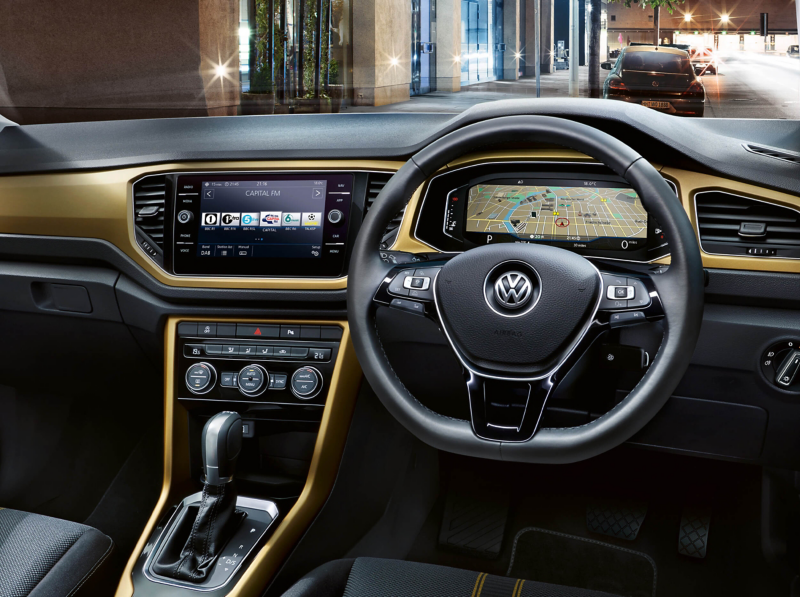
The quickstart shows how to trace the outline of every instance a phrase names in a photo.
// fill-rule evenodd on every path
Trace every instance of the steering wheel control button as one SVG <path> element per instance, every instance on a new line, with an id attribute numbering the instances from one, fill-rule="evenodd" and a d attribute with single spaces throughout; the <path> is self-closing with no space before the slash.
<path id="1" fill-rule="evenodd" d="M 193 217 L 194 217 L 192 212 L 188 210 L 183 210 L 178 214 L 177 219 L 180 224 L 187 224 L 192 221 Z"/>
<path id="2" fill-rule="evenodd" d="M 629 299 L 628 306 L 635 308 L 643 308 L 649 306 L 651 302 L 651 299 L 648 291 L 643 282 L 637 278 L 627 278 L 628 285 L 634 289 L 634 295 Z"/>
<path id="3" fill-rule="evenodd" d="M 344 215 L 341 211 L 337 209 L 332 209 L 334 210 L 329 211 L 327 217 L 328 221 L 332 224 L 338 224 L 342 222 Z"/>
<path id="4" fill-rule="evenodd" d="M 238 374 L 235 372 L 222 372 L 220 375 L 220 383 L 221 387 L 237 387 Z"/>
<path id="5" fill-rule="evenodd" d="M 405 285 L 405 280 L 411 278 L 413 275 L 413 270 L 406 270 L 398 273 L 389 285 L 388 290 L 390 294 L 402 296 L 409 296 L 409 289 Z"/>
<path id="6" fill-rule="evenodd" d="M 616 300 L 628 300 L 634 298 L 634 288 L 631 286 L 610 286 L 607 288 L 606 297 L 607 299 Z"/>
<path id="7" fill-rule="evenodd" d="M 778 372 L 775 379 L 775 383 L 782 387 L 789 387 L 791 386 L 800 367 L 800 350 L 794 350 L 791 351 L 778 368 Z"/>
<path id="8" fill-rule="evenodd" d="M 248 365 L 239 372 L 238 377 L 237 384 L 241 393 L 247 396 L 256 396 L 263 392 L 266 387 L 269 376 L 268 372 L 260 365 Z"/>
<path id="9" fill-rule="evenodd" d="M 405 277 L 403 284 L 404 288 L 411 290 L 428 290 L 430 287 L 431 279 L 428 277 L 414 275 L 410 275 Z"/>
<path id="10" fill-rule="evenodd" d="M 212 389 L 216 381 L 216 371 L 213 366 L 204 362 L 193 364 L 187 371 L 185 378 L 187 387 L 193 394 L 204 394 Z"/>
<path id="11" fill-rule="evenodd" d="M 630 288 L 631 300 L 636 296 L 636 288 L 632 287 L 628 284 L 628 278 L 604 273 L 602 276 L 605 290 L 601 299 L 599 309 L 626 309 L 630 306 L 627 297 L 629 293 L 627 289 Z M 616 291 L 621 288 L 625 290 L 625 298 L 617 298 Z M 644 291 L 643 285 L 641 290 Z"/>
<path id="12" fill-rule="evenodd" d="M 628 311 L 626 312 L 610 314 L 609 323 L 612 328 L 621 326 L 641 323 L 647 321 L 644 312 L 640 311 Z"/>
<path id="13" fill-rule="evenodd" d="M 287 381 L 288 377 L 286 374 L 274 374 L 270 373 L 270 379 L 269 390 L 282 390 L 286 388 Z"/>
<path id="14" fill-rule="evenodd" d="M 423 303 L 413 301 L 404 299 L 394 298 L 389 305 L 393 308 L 412 313 L 421 315 L 425 315 L 425 308 Z"/>
<path id="15" fill-rule="evenodd" d="M 302 399 L 309 399 L 315 396 L 319 391 L 321 387 L 321 374 L 314 367 L 304 367 L 299 369 L 292 375 L 291 384 L 291 389 L 294 395 Z"/>

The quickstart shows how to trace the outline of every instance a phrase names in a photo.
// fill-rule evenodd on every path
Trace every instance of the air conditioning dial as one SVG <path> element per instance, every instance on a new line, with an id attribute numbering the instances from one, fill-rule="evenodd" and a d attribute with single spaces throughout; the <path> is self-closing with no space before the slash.
<path id="1" fill-rule="evenodd" d="M 200 395 L 208 393 L 215 385 L 217 377 L 216 371 L 211 364 L 204 362 L 199 362 L 190 366 L 186 373 L 185 378 L 186 386 L 192 393 Z"/>
<path id="2" fill-rule="evenodd" d="M 292 375 L 291 382 L 291 390 L 294 395 L 301 399 L 310 399 L 316 396 L 320 391 L 322 387 L 322 375 L 316 368 L 310 367 L 304 367 L 299 369 Z"/>
<path id="3" fill-rule="evenodd" d="M 245 367 L 239 372 L 237 384 L 240 392 L 244 395 L 250 397 L 257 396 L 264 392 L 269 384 L 269 373 L 263 366 L 256 364 L 252 364 Z"/>

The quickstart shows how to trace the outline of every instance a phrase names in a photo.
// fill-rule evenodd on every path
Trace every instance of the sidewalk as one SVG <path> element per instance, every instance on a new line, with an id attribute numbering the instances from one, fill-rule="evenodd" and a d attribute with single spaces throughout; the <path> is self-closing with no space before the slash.
<path id="1" fill-rule="evenodd" d="M 516 81 L 495 81 L 467 86 L 458 92 L 435 92 L 413 97 L 406 102 L 376 107 L 369 106 L 343 107 L 343 111 L 352 112 L 424 112 L 459 113 L 477 104 L 493 100 L 527 97 L 535 98 L 536 90 L 536 82 L 534 77 L 524 77 Z M 561 70 L 554 73 L 541 75 L 541 97 L 569 97 L 569 70 Z M 579 67 L 579 79 L 580 97 L 588 97 L 588 67 Z M 601 87 L 608 71 L 600 70 Z"/>

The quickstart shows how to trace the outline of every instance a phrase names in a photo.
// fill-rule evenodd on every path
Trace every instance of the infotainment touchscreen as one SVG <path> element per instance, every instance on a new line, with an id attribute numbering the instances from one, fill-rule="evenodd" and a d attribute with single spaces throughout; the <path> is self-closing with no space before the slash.
<path id="1" fill-rule="evenodd" d="M 629 243 L 647 239 L 648 216 L 635 190 L 616 186 L 605 186 L 594 182 L 580 186 L 565 184 L 521 184 L 512 180 L 495 180 L 473 186 L 468 191 L 464 232 L 484 234 L 500 240 L 519 240 L 579 242 L 607 248 L 626 248 Z"/>
<path id="2" fill-rule="evenodd" d="M 248 175 L 215 173 L 178 176 L 175 200 L 173 269 L 178 274 L 320 277 L 341 275 L 345 256 L 354 175 L 333 173 Z"/>
<path id="3" fill-rule="evenodd" d="M 323 216 L 326 201 L 327 179 L 303 180 L 212 180 L 202 182 L 200 209 L 201 213 L 196 255 L 202 257 L 306 258 L 317 259 L 322 257 L 323 233 Z"/>

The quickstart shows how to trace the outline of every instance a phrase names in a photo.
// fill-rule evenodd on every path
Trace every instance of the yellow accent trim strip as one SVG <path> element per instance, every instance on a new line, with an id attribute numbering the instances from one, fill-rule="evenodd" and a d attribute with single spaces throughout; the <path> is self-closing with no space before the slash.
<path id="1" fill-rule="evenodd" d="M 511 597 L 517 597 L 517 590 L 520 583 L 520 579 L 517 579 L 514 587 L 512 593 Z"/>
<path id="2" fill-rule="evenodd" d="M 250 320 L 238 318 L 215 318 L 216 321 L 233 322 L 312 324 L 335 324 L 343 328 L 343 335 L 333 372 L 307 479 L 301 495 L 289 513 L 278 523 L 267 542 L 255 556 L 237 584 L 228 593 L 228 597 L 259 597 L 278 569 L 324 504 L 332 490 L 341 460 L 362 375 L 354 350 L 347 321 L 293 320 Z M 174 366 L 178 321 L 207 321 L 209 318 L 187 317 L 169 317 L 165 328 L 164 451 L 164 474 L 161 496 L 128 562 L 117 589 L 115 597 L 133 597 L 132 572 L 154 528 L 169 507 L 197 490 L 197 482 L 192 479 L 189 463 L 188 413 L 173 392 L 176 372 Z"/>
<path id="3" fill-rule="evenodd" d="M 482 588 L 482 580 L 486 574 L 487 573 L 479 573 L 478 577 L 476 579 L 474 588 L 471 597 L 477 597 L 478 594 L 479 596 L 479 588 Z"/>
<path id="4" fill-rule="evenodd" d="M 484 573 L 483 577 L 481 580 L 480 585 L 478 588 L 477 592 L 476 597 L 480 597 L 485 581 L 488 576 L 488 573 Z"/>
<path id="5" fill-rule="evenodd" d="M 516 596 L 517 597 L 521 597 L 522 589 L 525 582 L 526 581 L 521 579 L 520 582 Z"/>

